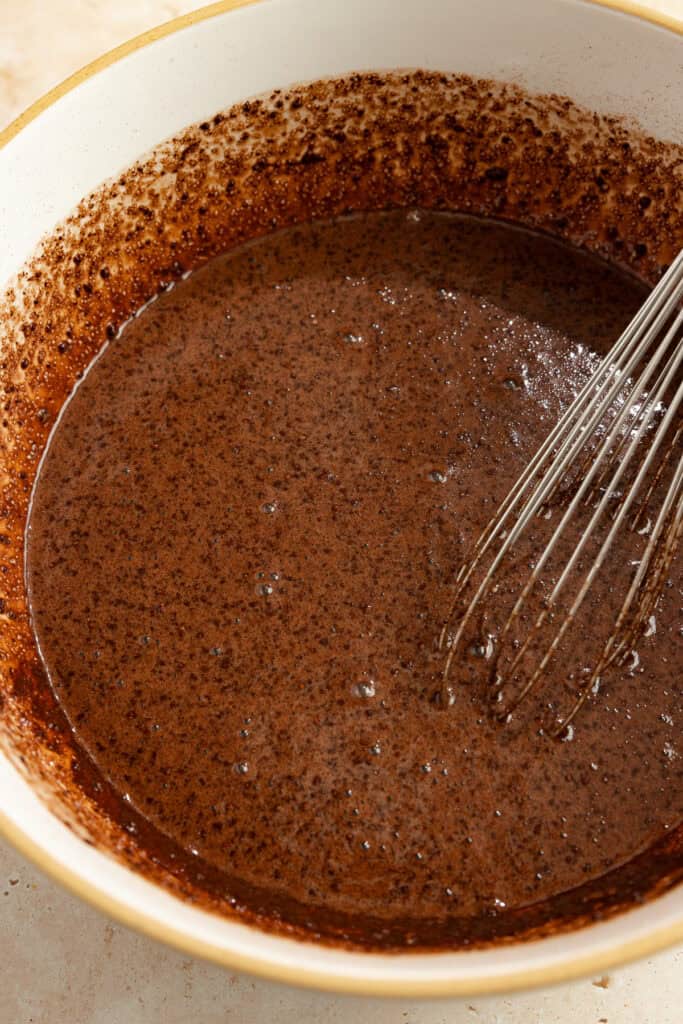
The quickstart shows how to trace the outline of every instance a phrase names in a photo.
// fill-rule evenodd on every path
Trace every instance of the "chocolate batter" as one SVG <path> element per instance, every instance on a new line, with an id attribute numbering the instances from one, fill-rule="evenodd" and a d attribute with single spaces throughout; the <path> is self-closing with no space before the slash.
<path id="1" fill-rule="evenodd" d="M 639 668 L 614 673 L 599 700 L 583 712 L 571 742 L 552 743 L 522 714 L 504 728 L 487 714 L 479 693 L 461 686 L 456 706 L 443 714 L 429 699 L 438 670 L 433 646 L 449 601 L 455 570 L 521 468 L 643 299 L 645 288 L 621 271 L 549 238 L 491 221 L 417 210 L 359 215 L 287 229 L 216 258 L 143 309 L 102 352 L 63 409 L 37 477 L 28 531 L 27 574 L 34 627 L 49 679 L 83 749 L 137 815 L 133 820 L 196 860 L 210 884 L 268 918 L 295 922 L 322 936 L 344 934 L 366 944 L 455 944 L 468 935 L 496 934 L 528 906 L 560 904 L 567 894 L 640 854 L 683 818 L 681 779 L 680 558 L 658 612 L 656 635 L 642 641 Z M 612 584 L 625 589 L 630 572 L 615 551 Z"/>

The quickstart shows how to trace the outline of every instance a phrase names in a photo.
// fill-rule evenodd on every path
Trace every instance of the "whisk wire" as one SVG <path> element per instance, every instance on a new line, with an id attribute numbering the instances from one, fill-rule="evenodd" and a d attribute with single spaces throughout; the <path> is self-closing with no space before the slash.
<path id="1" fill-rule="evenodd" d="M 499 535 L 533 480 L 540 475 L 543 464 L 551 455 L 553 472 L 542 477 L 540 486 L 527 511 L 529 519 L 536 514 L 579 449 L 599 424 L 622 386 L 622 379 L 642 357 L 641 350 L 655 338 L 683 295 L 683 250 L 675 259 L 655 290 L 650 295 L 621 336 L 553 429 L 512 488 L 476 543 L 472 560 L 461 568 L 456 581 L 456 592 L 440 637 L 439 646 L 443 648 L 448 629 L 448 624 L 460 595 L 480 560 Z M 490 570 L 493 574 L 525 525 L 520 519 L 515 530 L 507 536 Z M 632 356 L 621 373 L 618 360 L 627 351 Z M 581 415 L 592 409 L 594 413 L 587 424 L 582 422 Z M 572 426 L 558 450 L 554 452 L 556 441 Z M 647 331 L 643 339 L 638 332 L 643 328 Z M 598 395 L 602 398 L 597 404 L 595 400 Z M 603 372 L 608 375 L 600 382 Z M 604 393 L 611 381 L 613 385 Z"/>
<path id="2" fill-rule="evenodd" d="M 586 686 L 582 690 L 570 711 L 555 729 L 555 734 L 560 735 L 565 732 L 585 703 L 596 682 L 604 672 L 621 654 L 629 649 L 638 625 L 648 617 L 658 595 L 683 531 L 683 459 L 678 465 L 644 553 L 612 632 Z M 679 495 L 673 516 L 674 527 L 664 539 L 655 576 L 630 630 L 622 634 L 625 621 L 636 597 L 641 592 L 648 570 L 661 542 L 667 522 L 671 516 L 677 491 Z"/>
<path id="3" fill-rule="evenodd" d="M 639 359 L 638 351 L 655 337 L 683 295 L 683 250 L 675 259 L 655 290 L 650 295 L 618 340 L 553 429 L 512 488 L 505 500 L 475 545 L 475 549 L 483 554 L 486 547 L 502 529 L 505 520 L 511 513 L 547 456 L 553 453 L 557 439 L 562 436 L 573 421 L 580 422 L 579 418 L 583 405 L 588 399 L 588 411 L 593 406 L 596 384 L 606 372 L 605 380 L 598 386 L 598 393 L 602 393 L 619 369 L 618 361 L 626 351 L 632 352 L 636 349 L 636 356 L 629 365 L 635 365 Z M 599 423 L 605 409 L 609 407 L 619 389 L 618 381 L 600 407 L 594 410 L 593 423 L 586 427 L 588 431 Z M 570 433 L 555 455 L 558 464 L 571 440 Z M 643 337 L 638 333 L 643 329 L 648 332 Z"/>
<path id="4" fill-rule="evenodd" d="M 586 596 L 600 571 L 634 499 L 640 482 L 644 477 L 657 450 L 664 438 L 669 423 L 675 411 L 675 405 L 669 408 L 670 418 L 664 417 L 653 442 L 632 486 L 628 492 L 572 604 L 523 692 L 523 696 L 527 695 L 539 681 L 549 662 L 577 614 Z M 594 534 L 596 526 L 610 500 L 610 491 L 606 490 L 590 521 L 557 582 L 549 599 L 549 605 L 555 602 L 587 540 Z M 628 464 L 628 460 L 641 438 L 643 425 L 631 440 L 628 455 L 619 465 L 613 484 L 615 485 Z M 585 688 L 586 694 L 597 678 L 603 662 L 602 656 L 593 670 Z M 570 722 L 565 718 L 556 729 L 562 732 Z M 513 673 L 520 659 L 518 655 L 510 669 Z M 544 622 L 545 612 L 541 621 L 537 621 L 536 630 Z M 621 624 L 618 617 L 613 636 Z M 683 392 L 683 383 L 679 389 L 679 399 Z M 521 702 L 521 698 L 515 701 L 515 707 Z"/>
<path id="5" fill-rule="evenodd" d="M 682 426 L 676 430 L 658 466 L 655 460 L 675 425 L 683 399 L 683 381 L 668 398 L 683 362 L 683 256 L 681 252 L 538 450 L 476 542 L 471 556 L 457 574 L 453 600 L 439 638 L 439 648 L 447 650 L 442 679 L 442 696 L 455 657 L 472 616 L 491 592 L 495 594 L 502 565 L 532 521 L 540 515 L 550 518 L 553 505 L 565 506 L 559 521 L 515 598 L 496 641 L 498 652 L 491 674 L 499 701 L 502 697 L 501 653 L 550 560 L 581 508 L 594 506 L 548 597 L 543 599 L 523 640 L 514 642 L 514 654 L 505 671 L 506 676 L 514 676 L 531 651 L 543 626 L 553 620 L 560 594 L 575 577 L 588 546 L 599 540 L 600 529 L 608 529 L 586 573 L 534 669 L 527 673 L 515 698 L 506 704 L 502 717 L 507 717 L 537 685 L 595 581 L 638 496 L 642 499 L 629 527 L 634 532 L 662 481 L 681 437 Z M 636 571 L 614 625 L 587 682 L 557 732 L 568 727 L 606 667 L 624 652 L 624 644 L 633 640 L 644 611 L 654 606 L 683 528 L 683 462 L 680 458 L 652 527 Z M 461 607 L 470 583 L 475 583 L 474 595 Z M 622 494 L 623 481 L 629 479 L 631 466 L 634 474 Z"/>

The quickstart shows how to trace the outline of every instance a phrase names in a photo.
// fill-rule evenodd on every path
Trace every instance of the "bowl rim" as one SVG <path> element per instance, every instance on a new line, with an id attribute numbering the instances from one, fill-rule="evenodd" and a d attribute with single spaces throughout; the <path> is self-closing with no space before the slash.
<path id="1" fill-rule="evenodd" d="M 507 993 L 567 982 L 587 975 L 603 973 L 607 970 L 655 954 L 683 941 L 683 919 L 651 930 L 645 935 L 621 942 L 598 953 L 579 955 L 560 963 L 512 971 L 501 970 L 489 977 L 411 980 L 398 978 L 372 979 L 355 977 L 329 969 L 298 967 L 294 968 L 242 953 L 198 938 L 162 923 L 151 913 L 130 907 L 62 863 L 0 810 L 0 836 L 53 880 L 98 910 L 125 926 L 192 956 L 272 981 L 330 992 L 370 996 L 451 997 Z M 0 131 L 0 151 L 28 125 L 64 96 L 91 78 L 129 55 L 167 36 L 214 17 L 258 3 L 263 0 L 218 0 L 212 3 L 162 23 L 133 37 L 83 66 L 40 97 Z M 663 28 L 683 37 L 683 19 L 651 8 L 636 0 L 577 0 L 617 11 Z"/>

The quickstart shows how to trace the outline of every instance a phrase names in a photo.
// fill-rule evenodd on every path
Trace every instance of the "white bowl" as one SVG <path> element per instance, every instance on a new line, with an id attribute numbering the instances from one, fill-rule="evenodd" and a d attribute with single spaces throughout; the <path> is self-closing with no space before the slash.
<path id="1" fill-rule="evenodd" d="M 242 4 L 227 0 L 162 26 L 105 55 L 42 99 L 0 136 L 0 283 L 10 279 L 44 236 L 89 192 L 168 136 L 240 100 L 293 83 L 358 70 L 415 67 L 462 72 L 516 82 L 534 91 L 563 93 L 593 109 L 635 118 L 656 137 L 683 142 L 683 93 L 681 75 L 683 24 L 650 21 L 637 5 L 598 5 L 580 0 L 476 0 L 426 0 L 412 5 L 395 0 L 267 0 Z M 0 744 L 0 828 L 7 838 L 53 877 L 118 920 L 190 953 L 270 978 L 337 991 L 414 996 L 461 995 L 529 987 L 596 972 L 683 940 L 683 886 L 621 915 L 560 936 L 477 951 L 386 954 L 352 952 L 285 938 L 195 908 L 88 844 L 51 812 L 5 742 Z"/>

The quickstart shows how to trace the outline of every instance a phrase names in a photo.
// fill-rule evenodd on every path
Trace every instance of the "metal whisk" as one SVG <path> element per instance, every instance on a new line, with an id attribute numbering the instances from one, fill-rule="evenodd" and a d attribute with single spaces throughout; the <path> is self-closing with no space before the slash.
<path id="1" fill-rule="evenodd" d="M 446 653 L 439 696 L 444 707 L 457 699 L 450 679 L 454 665 L 473 653 L 484 661 L 497 715 L 504 721 L 540 685 L 552 658 L 561 655 L 574 706 L 563 716 L 555 715 L 549 733 L 566 736 L 575 717 L 588 698 L 597 691 L 608 667 L 636 656 L 634 645 L 650 619 L 662 590 L 683 529 L 683 380 L 680 370 L 683 359 L 683 256 L 681 252 L 520 476 L 475 545 L 456 577 L 454 599 L 439 638 L 439 649 Z M 588 666 L 572 666 L 571 632 L 600 572 L 609 568 L 608 554 L 618 540 L 622 554 L 626 533 L 637 557 L 627 559 L 633 575 L 625 593 L 618 593 L 610 630 L 597 638 L 597 653 Z M 490 625 L 502 606 L 505 610 L 495 626 Z"/>

